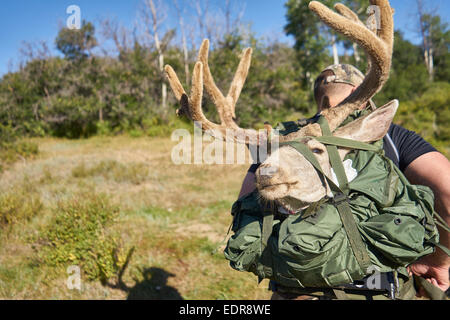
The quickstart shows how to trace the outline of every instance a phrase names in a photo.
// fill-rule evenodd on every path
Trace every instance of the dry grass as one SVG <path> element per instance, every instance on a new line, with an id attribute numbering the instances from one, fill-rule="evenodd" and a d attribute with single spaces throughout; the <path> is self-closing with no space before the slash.
<path id="1" fill-rule="evenodd" d="M 36 139 L 40 152 L 36 159 L 18 162 L 1 175 L 0 195 L 31 185 L 38 195 L 43 207 L 37 214 L 13 226 L 9 232 L 0 234 L 0 298 L 9 299 L 125 299 L 141 298 L 156 299 L 269 299 L 266 280 L 258 286 L 256 277 L 250 274 L 240 273 L 230 268 L 222 253 L 225 238 L 231 219 L 229 210 L 236 198 L 248 165 L 176 165 L 171 160 L 171 149 L 176 143 L 167 138 L 132 138 L 122 136 L 118 137 L 96 137 L 88 140 Z M 57 204 L 83 192 L 105 193 L 112 203 L 120 207 L 118 222 L 112 228 L 119 234 L 126 247 L 135 246 L 135 252 L 120 284 L 111 279 L 110 285 L 103 285 L 98 281 L 88 281 L 83 275 L 81 291 L 67 289 L 65 269 L 56 269 L 45 264 L 39 259 L 36 251 L 40 246 L 35 242 L 41 229 L 48 227 Z"/>

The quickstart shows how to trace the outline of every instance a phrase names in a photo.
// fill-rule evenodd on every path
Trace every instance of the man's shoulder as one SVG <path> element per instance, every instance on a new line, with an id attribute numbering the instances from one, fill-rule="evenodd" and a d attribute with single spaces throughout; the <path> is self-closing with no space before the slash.
<path id="1" fill-rule="evenodd" d="M 417 134 L 416 133 L 407 129 L 400 125 L 392 123 L 389 128 L 388 133 L 391 137 L 397 136 L 402 134 L 413 133 Z"/>
<path id="2" fill-rule="evenodd" d="M 400 169 L 403 171 L 413 161 L 419 157 L 427 153 L 437 151 L 433 146 L 417 133 L 413 131 L 407 129 L 400 125 L 396 124 L 392 124 L 389 129 L 386 137 L 385 138 L 385 143 L 391 144 L 394 151 L 398 160 Z"/>

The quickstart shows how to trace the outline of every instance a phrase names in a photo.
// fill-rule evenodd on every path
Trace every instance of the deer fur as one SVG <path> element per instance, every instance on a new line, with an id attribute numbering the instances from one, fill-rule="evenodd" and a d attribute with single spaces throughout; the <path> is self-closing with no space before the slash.
<path id="1" fill-rule="evenodd" d="M 338 127 L 351 113 L 365 104 L 381 89 L 388 79 L 391 66 L 394 27 L 393 12 L 388 0 L 370 0 L 370 4 L 378 6 L 380 10 L 380 29 L 376 30 L 366 27 L 352 10 L 341 4 L 335 5 L 336 13 L 317 1 L 312 1 L 309 7 L 321 20 L 332 28 L 360 45 L 369 57 L 369 69 L 361 85 L 336 107 L 325 109 L 321 113 L 327 120 L 334 136 L 369 142 L 381 139 L 387 132 L 398 106 L 395 100 L 365 117 L 357 120 L 341 128 Z M 223 140 L 232 139 L 236 142 L 254 145 L 266 143 L 272 139 L 272 128 L 265 124 L 266 132 L 262 135 L 251 129 L 242 129 L 235 122 L 235 107 L 249 71 L 252 53 L 251 47 L 243 51 L 242 57 L 226 97 L 218 89 L 211 74 L 208 62 L 209 40 L 204 40 L 199 51 L 198 60 L 194 68 L 191 93 L 188 97 L 174 70 L 169 66 L 164 67 L 172 89 L 181 106 L 177 113 L 186 115 L 195 122 L 201 122 L 203 130 L 208 132 Z M 262 164 L 256 174 L 257 180 L 257 187 L 263 197 L 269 200 L 276 200 L 291 211 L 302 209 L 330 193 L 329 188 L 310 163 L 292 147 L 286 146 L 280 148 Z M 293 133 L 278 137 L 280 142 L 296 140 L 305 144 L 314 152 L 327 177 L 332 173 L 326 147 L 313 138 L 323 135 L 319 124 L 310 124 Z M 217 108 L 221 124 L 213 123 L 205 117 L 202 110 L 203 85 Z M 342 160 L 349 151 L 340 147 L 339 152 Z M 235 130 L 235 134 L 230 137 L 227 133 L 227 129 Z M 274 160 L 279 158 L 279 163 Z"/>
<path id="2" fill-rule="evenodd" d="M 327 195 L 331 196 L 331 192 L 327 182 L 321 178 L 310 162 L 305 159 L 297 150 L 290 146 L 283 146 L 276 151 L 262 163 L 256 172 L 256 186 L 262 197 L 267 200 L 275 200 L 286 209 L 291 212 L 296 212 L 305 208 Z M 333 136 L 369 143 L 383 138 L 386 134 L 398 108 L 398 101 L 395 100 L 362 118 L 358 119 L 335 131 Z M 310 137 L 304 137 L 298 141 L 304 144 L 313 152 L 327 177 L 331 178 L 331 166 L 325 145 Z M 345 148 L 337 148 L 342 161 L 350 150 Z"/>

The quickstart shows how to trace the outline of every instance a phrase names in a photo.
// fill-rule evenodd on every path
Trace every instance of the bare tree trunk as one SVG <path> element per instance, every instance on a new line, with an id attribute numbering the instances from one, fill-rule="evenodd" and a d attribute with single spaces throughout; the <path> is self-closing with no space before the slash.
<path id="1" fill-rule="evenodd" d="M 434 66 L 433 51 L 433 47 L 431 39 L 431 27 L 428 31 L 424 18 L 425 14 L 426 14 L 422 0 L 417 0 L 418 13 L 419 17 L 419 26 L 420 32 L 422 39 L 424 54 L 424 60 L 428 73 L 430 82 L 434 80 Z"/>
<path id="2" fill-rule="evenodd" d="M 331 36 L 332 40 L 332 50 L 333 54 L 334 64 L 339 64 L 339 57 L 337 47 L 336 41 L 336 37 L 334 34 Z"/>
<path id="3" fill-rule="evenodd" d="M 356 1 L 355 6 L 357 7 L 351 7 L 358 16 L 359 16 L 367 9 L 365 5 L 360 1 Z M 358 65 L 360 64 L 361 58 L 360 52 L 358 51 L 358 47 L 357 43 L 352 42 L 353 52 L 353 56 L 355 60 L 355 64 Z"/>
<path id="4" fill-rule="evenodd" d="M 100 106 L 98 115 L 99 119 L 98 119 L 100 123 L 102 123 L 104 119 L 103 114 L 103 108 L 104 107 Z M 103 99 L 103 95 L 98 92 L 97 93 L 97 98 L 99 101 L 102 106 L 104 100 Z"/>
<path id="5" fill-rule="evenodd" d="M 186 38 L 184 30 L 182 33 L 182 41 L 184 57 L 184 65 L 185 69 L 186 85 L 189 86 L 190 86 L 190 80 L 189 61 L 189 56 L 188 52 Z"/>
<path id="6" fill-rule="evenodd" d="M 159 59 L 158 58 L 159 64 L 161 75 L 164 71 L 164 54 L 161 47 L 161 44 L 158 33 L 158 17 L 156 9 L 153 0 L 148 0 L 148 4 L 151 11 L 152 19 L 153 39 L 154 37 L 155 46 L 157 50 Z M 164 111 L 166 110 L 167 92 L 167 86 L 165 82 L 166 81 L 162 81 L 162 107 Z"/>
<path id="7" fill-rule="evenodd" d="M 428 73 L 430 82 L 431 81 L 433 81 L 434 77 L 434 69 L 433 52 L 432 48 L 428 48 L 424 49 L 424 59 Z"/>
<path id="8" fill-rule="evenodd" d="M 358 63 L 362 60 L 361 59 L 360 55 L 358 51 L 358 47 L 356 43 L 353 43 L 353 54 L 356 64 L 360 64 Z"/>
<path id="9" fill-rule="evenodd" d="M 103 109 L 101 106 L 99 109 L 99 122 L 103 122 Z"/>
<path id="10" fill-rule="evenodd" d="M 189 61 L 189 56 L 188 52 L 186 36 L 184 22 L 183 15 L 179 6 L 177 0 L 174 0 L 174 4 L 177 11 L 182 38 L 182 43 L 184 58 L 184 63 L 186 82 L 186 84 L 189 88 L 190 82 Z"/>

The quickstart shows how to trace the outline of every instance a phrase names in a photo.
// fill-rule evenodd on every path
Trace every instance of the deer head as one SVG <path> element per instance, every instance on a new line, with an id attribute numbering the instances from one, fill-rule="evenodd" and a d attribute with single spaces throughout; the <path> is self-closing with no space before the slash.
<path id="1" fill-rule="evenodd" d="M 357 15 L 344 5 L 338 4 L 334 7 L 340 14 L 334 12 L 315 0 L 310 3 L 309 8 L 318 15 L 320 19 L 331 27 L 359 44 L 366 52 L 369 58 L 369 69 L 363 82 L 354 92 L 336 107 L 324 110 L 321 114 L 325 117 L 334 136 L 367 142 L 372 142 L 380 139 L 387 133 L 398 106 L 398 101 L 394 100 L 370 114 L 343 127 L 337 127 L 353 112 L 369 101 L 382 87 L 388 79 L 391 63 L 393 40 L 393 11 L 387 0 L 370 0 L 371 4 L 380 7 L 380 23 L 379 30 L 370 30 L 358 19 Z M 177 114 L 185 114 L 194 121 L 202 124 L 202 129 L 224 140 L 230 139 L 225 130 L 230 129 L 236 131 L 232 138 L 235 142 L 260 145 L 271 140 L 271 127 L 267 126 L 265 132 L 259 134 L 254 130 L 240 128 L 235 122 L 235 106 L 249 71 L 252 51 L 249 47 L 244 52 L 226 98 L 216 86 L 208 66 L 209 41 L 205 40 L 200 49 L 198 61 L 194 67 L 191 95 L 188 97 L 173 69 L 169 65 L 165 68 L 169 81 L 177 99 L 181 101 L 181 109 L 177 110 Z M 297 211 L 322 198 L 330 192 L 327 184 L 308 161 L 291 146 L 282 146 L 264 161 L 256 173 L 257 188 L 264 199 L 276 201 L 290 211 Z M 296 140 L 307 146 L 314 154 L 326 175 L 331 177 L 331 169 L 326 147 L 314 138 L 322 135 L 319 124 L 311 124 L 294 133 L 278 137 L 280 142 Z M 216 124 L 206 119 L 201 108 L 204 85 L 217 108 L 222 124 Z M 340 148 L 339 153 L 342 160 L 350 150 Z"/>
<path id="2" fill-rule="evenodd" d="M 263 162 L 256 172 L 256 185 L 262 197 L 267 200 L 275 200 L 287 210 L 292 213 L 306 208 L 312 203 L 317 202 L 325 196 L 332 196 L 328 183 L 315 169 L 311 163 L 300 153 L 294 148 L 290 146 L 282 146 Z M 398 108 L 398 101 L 395 100 L 364 117 L 356 120 L 334 131 L 333 136 L 369 143 L 382 139 L 386 134 Z M 326 146 L 310 136 L 297 137 L 297 140 L 308 147 L 317 159 L 325 175 L 333 180 L 332 170 L 328 155 Z M 342 161 L 351 150 L 347 148 L 338 148 L 339 155 Z"/>

